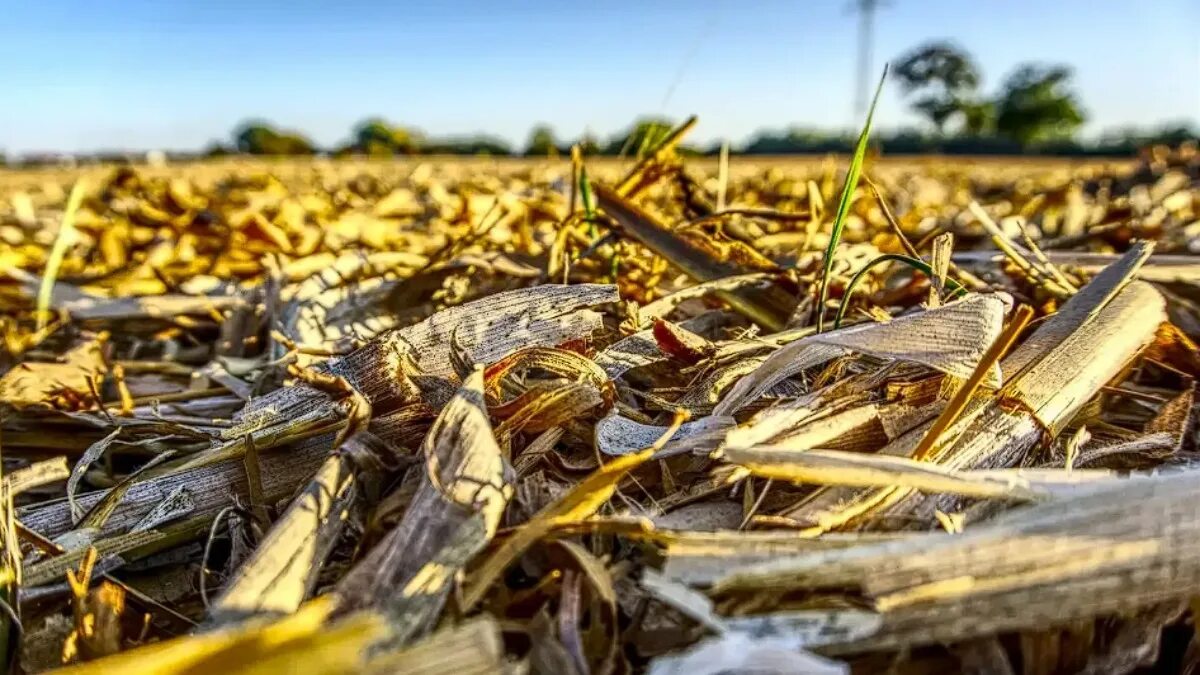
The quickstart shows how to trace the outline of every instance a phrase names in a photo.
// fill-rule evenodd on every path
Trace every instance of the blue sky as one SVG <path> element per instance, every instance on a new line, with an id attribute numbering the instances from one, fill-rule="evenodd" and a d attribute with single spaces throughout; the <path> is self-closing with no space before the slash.
<path id="1" fill-rule="evenodd" d="M 842 129 L 859 125 L 853 106 L 856 21 L 846 0 L 635 1 L 573 2 L 569 0 L 396 2 L 281 0 L 0 0 L 0 148 L 9 152 L 168 148 L 198 149 L 249 117 L 263 117 L 330 145 L 343 139 L 356 121 L 377 114 L 439 136 L 487 130 L 521 144 L 534 122 L 550 122 L 561 137 L 573 137 L 588 129 L 605 138 L 642 113 L 701 116 L 696 140 L 744 139 L 757 128 L 802 125 Z M 1053 61 L 1074 66 L 1076 87 L 1091 118 L 1086 132 L 1173 120 L 1200 122 L 1200 0 L 890 0 L 876 15 L 875 68 L 928 38 L 953 38 L 977 57 L 989 91 L 1020 61 Z M 884 128 L 915 123 L 893 84 L 885 94 L 877 119 Z"/>

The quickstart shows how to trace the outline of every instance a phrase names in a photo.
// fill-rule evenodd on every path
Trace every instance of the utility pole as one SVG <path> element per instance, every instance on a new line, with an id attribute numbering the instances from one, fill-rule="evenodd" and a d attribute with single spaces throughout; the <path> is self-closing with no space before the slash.
<path id="1" fill-rule="evenodd" d="M 882 0 L 853 0 L 852 11 L 857 12 L 859 18 L 858 33 L 858 52 L 855 103 L 855 113 L 860 116 L 865 115 L 867 109 L 872 73 L 873 29 L 873 21 L 875 10 L 882 4 Z"/>

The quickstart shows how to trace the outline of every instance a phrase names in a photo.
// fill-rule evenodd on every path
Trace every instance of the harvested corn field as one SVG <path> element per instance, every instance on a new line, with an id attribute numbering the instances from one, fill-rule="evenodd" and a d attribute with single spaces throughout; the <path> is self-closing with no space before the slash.
<path id="1" fill-rule="evenodd" d="M 7 665 L 33 672 L 67 664 L 76 672 L 716 673 L 721 672 L 1129 672 L 1147 666 L 1195 669 L 1200 663 L 1190 603 L 1200 592 L 1200 490 L 1193 384 L 1200 371 L 1200 160 L 1194 147 L 1156 150 L 1137 162 L 854 158 L 689 160 L 673 152 L 687 125 L 636 160 L 219 161 L 163 167 L 130 166 L 0 172 L 3 500 L 0 639 Z"/>

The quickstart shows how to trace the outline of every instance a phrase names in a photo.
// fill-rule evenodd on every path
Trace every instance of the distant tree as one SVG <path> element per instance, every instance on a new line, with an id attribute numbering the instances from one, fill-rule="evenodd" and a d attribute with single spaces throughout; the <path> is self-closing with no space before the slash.
<path id="1" fill-rule="evenodd" d="M 894 132 L 879 135 L 876 140 L 882 147 L 885 152 L 893 154 L 920 154 L 927 153 L 936 148 L 937 138 L 932 136 L 926 131 L 911 129 L 900 129 Z"/>
<path id="2" fill-rule="evenodd" d="M 425 149 L 429 154 L 442 154 L 488 156 L 506 156 L 514 154 L 511 146 L 505 140 L 485 135 L 475 135 L 466 137 L 446 138 L 431 142 Z"/>
<path id="3" fill-rule="evenodd" d="M 852 147 L 854 139 L 848 135 L 837 133 L 830 133 L 818 130 L 794 127 L 781 132 L 765 131 L 757 133 L 744 148 L 743 152 L 750 154 L 782 154 L 844 152 Z"/>
<path id="4" fill-rule="evenodd" d="M 495 137 L 484 135 L 479 135 L 465 140 L 461 145 L 462 154 L 469 154 L 479 156 L 510 156 L 514 154 L 512 146 L 505 140 Z"/>
<path id="5" fill-rule="evenodd" d="M 952 117 L 961 111 L 958 99 L 944 97 L 940 95 L 927 95 L 909 105 L 913 111 L 926 118 L 930 121 L 940 134 L 944 133 L 946 125 Z"/>
<path id="6" fill-rule="evenodd" d="M 390 125 L 378 118 L 372 118 L 359 123 L 353 131 L 354 143 L 359 152 L 373 156 L 394 154 L 392 131 Z"/>
<path id="7" fill-rule="evenodd" d="M 977 93 L 981 78 L 978 68 L 967 52 L 947 41 L 935 41 L 921 45 L 900 59 L 894 76 L 901 84 L 906 95 L 916 97 L 909 105 L 913 110 L 930 121 L 939 133 L 944 133 L 948 123 L 957 116 L 963 117 L 964 131 L 976 135 L 989 131 L 991 117 L 990 108 L 985 101 L 980 100 Z"/>
<path id="8" fill-rule="evenodd" d="M 950 42 L 934 41 L 917 47 L 901 59 L 894 74 L 911 100 L 910 107 L 931 123 L 942 135 L 953 120 L 960 120 L 962 132 L 970 136 L 980 137 L 996 134 L 1027 147 L 1034 144 L 1070 139 L 1084 121 L 1084 115 L 1068 86 L 1071 73 L 1066 67 L 1022 64 L 1009 76 L 998 94 L 991 98 L 979 95 L 980 71 L 968 53 Z"/>
<path id="9" fill-rule="evenodd" d="M 1200 131 L 1186 122 L 1168 122 L 1151 129 L 1128 126 L 1108 130 L 1101 134 L 1091 150 L 1097 154 L 1110 155 L 1133 155 L 1146 148 L 1160 144 L 1174 147 L 1189 143 L 1196 144 L 1200 139 Z M 1039 146 L 1038 150 L 1046 150 L 1045 146 Z"/>
<path id="10" fill-rule="evenodd" d="M 332 149 L 330 154 L 334 157 L 341 158 L 352 156 L 356 154 L 361 154 L 356 143 L 352 142 L 348 142 L 337 146 Z"/>
<path id="11" fill-rule="evenodd" d="M 313 154 L 315 149 L 312 143 L 306 138 L 294 132 L 282 132 L 261 121 L 253 121 L 242 124 L 234 132 L 235 146 L 239 152 L 260 155 L 298 155 Z"/>
<path id="12" fill-rule="evenodd" d="M 1151 134 L 1155 143 L 1161 143 L 1171 145 L 1179 145 L 1185 143 L 1190 143 L 1195 144 L 1200 138 L 1200 130 L 1192 126 L 1187 122 L 1176 122 L 1164 124 Z"/>
<path id="13" fill-rule="evenodd" d="M 407 154 L 418 154 L 425 139 L 423 134 L 418 130 L 411 128 L 396 126 L 392 128 L 392 140 L 398 151 Z"/>
<path id="14" fill-rule="evenodd" d="M 393 125 L 380 118 L 370 118 L 357 124 L 353 131 L 353 146 L 356 151 L 371 156 L 390 156 L 396 154 L 416 154 L 420 149 L 422 139 L 420 134 L 412 130 Z"/>
<path id="15" fill-rule="evenodd" d="M 996 125 L 996 107 L 994 101 L 983 99 L 976 99 L 972 100 L 959 100 L 959 111 L 962 115 L 963 125 L 963 131 L 970 136 L 982 136 L 994 133 Z"/>
<path id="16" fill-rule="evenodd" d="M 981 78 L 977 67 L 966 52 L 952 43 L 945 41 L 933 41 L 918 47 L 902 58 L 893 73 L 908 93 L 932 86 L 937 86 L 944 90 L 952 92 L 973 90 L 977 88 Z"/>
<path id="17" fill-rule="evenodd" d="M 234 133 L 234 144 L 239 152 L 251 154 L 266 154 L 265 149 L 272 144 L 273 140 L 278 134 L 265 123 L 257 122 L 248 122 L 240 126 Z"/>
<path id="18" fill-rule="evenodd" d="M 996 129 L 999 134 L 1015 140 L 1024 146 L 1069 138 L 1083 125 L 1085 116 L 1073 92 L 1068 88 L 1071 72 L 1068 67 L 1024 64 L 1008 77 L 996 101 Z"/>
<path id="19" fill-rule="evenodd" d="M 524 154 L 528 156 L 541 157 L 550 157 L 558 155 L 558 146 L 552 129 L 547 125 L 541 124 L 534 127 L 530 135 Z"/>
<path id="20" fill-rule="evenodd" d="M 236 151 L 220 141 L 213 141 L 201 151 L 201 155 L 205 157 L 220 157 L 227 156 L 234 153 Z"/>
<path id="21" fill-rule="evenodd" d="M 583 135 L 576 141 L 575 145 L 578 145 L 582 154 L 586 156 L 596 155 L 601 153 L 603 149 L 596 136 L 589 131 L 585 131 Z"/>
<path id="22" fill-rule="evenodd" d="M 294 133 L 281 133 L 278 140 L 280 151 L 272 154 L 293 155 L 311 155 L 316 153 L 316 148 L 309 139 L 301 135 Z"/>

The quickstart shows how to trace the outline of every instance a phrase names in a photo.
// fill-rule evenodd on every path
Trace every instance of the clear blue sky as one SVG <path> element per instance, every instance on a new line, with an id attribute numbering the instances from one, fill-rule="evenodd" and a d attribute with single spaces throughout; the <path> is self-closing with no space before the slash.
<path id="1" fill-rule="evenodd" d="M 305 132 L 324 145 L 341 141 L 355 122 L 375 113 L 439 136 L 487 130 L 520 144 L 536 121 L 550 122 L 562 137 L 575 137 L 587 128 L 604 138 L 643 113 L 701 116 L 697 140 L 744 139 L 756 129 L 797 124 L 838 129 L 859 125 L 852 106 L 856 26 L 849 0 L 629 1 L 534 0 L 501 2 L 430 0 L 420 2 L 273 0 L 0 0 L 0 148 L 10 152 L 169 148 L 198 149 L 248 117 L 262 117 Z M 1200 122 L 1200 0 L 890 0 L 876 15 L 875 67 L 929 38 L 951 38 L 969 49 L 981 64 L 989 91 L 1020 61 L 1055 61 L 1075 67 L 1075 83 L 1091 118 L 1086 132 L 1172 120 Z M 891 85 L 878 112 L 882 127 L 914 123 Z"/>

